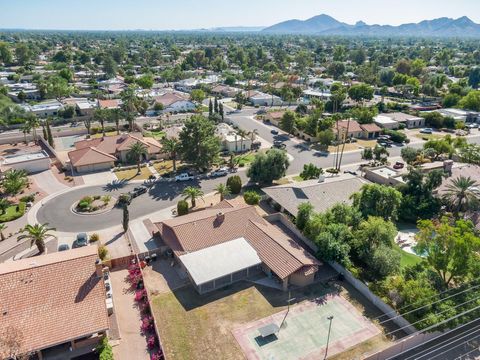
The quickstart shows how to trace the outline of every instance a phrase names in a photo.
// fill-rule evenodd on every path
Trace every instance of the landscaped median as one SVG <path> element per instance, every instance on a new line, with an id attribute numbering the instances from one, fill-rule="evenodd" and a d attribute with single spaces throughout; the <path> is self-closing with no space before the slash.
<path id="1" fill-rule="evenodd" d="M 84 196 L 77 202 L 72 206 L 72 211 L 77 214 L 84 215 L 95 215 L 109 211 L 114 207 L 116 203 L 116 199 L 109 195 L 102 195 L 104 196 L 97 195 L 92 196 Z"/>

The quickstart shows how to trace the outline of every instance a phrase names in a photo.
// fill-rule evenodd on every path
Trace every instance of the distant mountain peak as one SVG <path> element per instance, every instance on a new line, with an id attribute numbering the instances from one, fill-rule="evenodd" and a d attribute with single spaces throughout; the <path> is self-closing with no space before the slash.
<path id="1" fill-rule="evenodd" d="M 480 25 L 475 23 L 469 18 L 465 16 L 455 19 L 444 17 L 431 20 L 424 20 L 418 23 L 403 24 L 398 26 L 386 25 L 368 25 L 362 21 L 358 21 L 355 25 L 351 25 L 341 22 L 326 14 L 321 14 L 305 20 L 288 20 L 263 29 L 264 32 L 273 33 L 305 34 L 328 35 L 359 36 L 402 36 L 425 37 L 480 37 Z"/>

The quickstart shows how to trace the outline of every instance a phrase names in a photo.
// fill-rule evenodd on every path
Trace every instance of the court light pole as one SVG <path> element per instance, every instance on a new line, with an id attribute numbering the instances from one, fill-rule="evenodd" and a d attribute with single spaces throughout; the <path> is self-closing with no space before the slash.
<path id="1" fill-rule="evenodd" d="M 329 324 L 329 328 L 328 332 L 326 348 L 325 353 L 324 359 L 327 359 L 328 351 L 329 342 L 331 331 L 332 321 L 334 317 L 332 315 L 326 318 L 330 321 Z"/>

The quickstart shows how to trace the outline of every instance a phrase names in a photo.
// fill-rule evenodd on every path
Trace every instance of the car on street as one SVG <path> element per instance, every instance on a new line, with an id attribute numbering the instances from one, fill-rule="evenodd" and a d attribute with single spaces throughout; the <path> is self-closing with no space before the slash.
<path id="1" fill-rule="evenodd" d="M 280 134 L 279 133 L 278 130 L 274 129 L 272 129 L 271 132 L 271 134 L 276 135 Z"/>
<path id="2" fill-rule="evenodd" d="M 134 198 L 135 198 L 147 192 L 148 189 L 146 187 L 142 186 L 138 187 L 135 187 L 130 193 L 131 197 Z"/>
<path id="3" fill-rule="evenodd" d="M 194 176 L 189 173 L 182 173 L 174 177 L 176 182 L 187 181 L 194 180 Z"/>
<path id="4" fill-rule="evenodd" d="M 65 251 L 70 249 L 70 248 L 68 244 L 61 244 L 58 246 L 58 250 L 59 252 L 61 251 Z"/>
<path id="5" fill-rule="evenodd" d="M 89 239 L 88 235 L 85 233 L 78 233 L 72 247 L 75 248 L 83 247 L 88 245 Z"/>
<path id="6" fill-rule="evenodd" d="M 281 149 L 282 149 L 282 150 L 286 148 L 286 144 L 285 144 L 281 142 L 274 142 L 272 146 L 272 148 Z"/>
<path id="7" fill-rule="evenodd" d="M 400 169 L 404 168 L 404 163 L 400 162 L 397 161 L 393 166 L 394 169 Z"/>
<path id="8" fill-rule="evenodd" d="M 424 128 L 420 130 L 420 133 L 425 134 L 431 134 L 433 133 L 433 129 L 431 128 Z"/>
<path id="9" fill-rule="evenodd" d="M 224 167 L 223 167 L 211 172 L 209 176 L 213 178 L 225 176 L 228 174 L 228 168 Z"/>
<path id="10" fill-rule="evenodd" d="M 471 129 L 478 128 L 479 128 L 479 124 L 475 123 L 469 123 L 465 125 L 466 127 Z"/>

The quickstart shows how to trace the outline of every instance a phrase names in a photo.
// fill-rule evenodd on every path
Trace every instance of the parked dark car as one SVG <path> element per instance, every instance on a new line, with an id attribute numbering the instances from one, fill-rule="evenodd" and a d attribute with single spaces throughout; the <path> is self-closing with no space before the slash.
<path id="1" fill-rule="evenodd" d="M 396 162 L 393 166 L 394 169 L 402 169 L 404 167 L 404 163 L 400 162 Z"/>
<path id="2" fill-rule="evenodd" d="M 135 198 L 147 192 L 147 188 L 142 186 L 138 187 L 135 187 L 131 193 L 130 193 L 132 198 Z"/>
<path id="3" fill-rule="evenodd" d="M 272 146 L 272 148 L 281 149 L 282 149 L 282 150 L 286 148 L 286 145 L 284 143 L 280 142 L 274 142 Z"/>
<path id="4" fill-rule="evenodd" d="M 70 249 L 70 248 L 68 244 L 61 244 L 58 246 L 58 250 L 59 252 L 61 251 L 65 251 Z"/>
<path id="5" fill-rule="evenodd" d="M 271 134 L 276 135 L 280 134 L 279 133 L 278 130 L 274 129 L 272 129 L 271 132 Z"/>
<path id="6" fill-rule="evenodd" d="M 83 247 L 88 245 L 89 238 L 87 234 L 85 233 L 79 233 L 78 235 L 77 233 L 76 239 L 74 242 L 72 247 L 75 248 Z"/>

